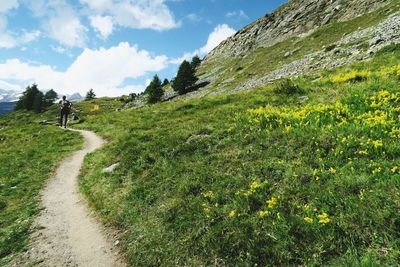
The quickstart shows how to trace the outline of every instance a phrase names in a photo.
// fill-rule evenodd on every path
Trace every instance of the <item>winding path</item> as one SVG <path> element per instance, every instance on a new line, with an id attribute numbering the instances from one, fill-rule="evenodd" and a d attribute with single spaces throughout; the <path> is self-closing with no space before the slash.
<path id="1" fill-rule="evenodd" d="M 86 203 L 78 192 L 78 178 L 85 155 L 101 147 L 105 141 L 92 132 L 86 131 L 77 131 L 82 134 L 85 140 L 85 144 L 83 149 L 76 152 L 61 162 L 56 172 L 55 178 L 51 180 L 44 191 L 42 200 L 45 209 L 34 224 L 36 230 L 31 238 L 30 250 L 28 252 L 28 261 L 36 266 L 67 266 L 100 267 L 125 266 L 118 253 L 117 249 L 105 233 L 101 225 L 91 216 Z"/>

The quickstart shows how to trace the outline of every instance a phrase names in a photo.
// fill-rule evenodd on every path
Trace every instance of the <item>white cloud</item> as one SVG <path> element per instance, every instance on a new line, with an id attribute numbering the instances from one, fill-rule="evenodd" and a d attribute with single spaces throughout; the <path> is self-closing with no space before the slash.
<path id="1" fill-rule="evenodd" d="M 48 35 L 62 44 L 71 47 L 85 47 L 87 28 L 82 23 L 76 10 L 64 0 L 55 0 L 51 1 L 39 0 L 34 1 L 30 1 L 28 4 L 33 13 L 33 15 L 42 19 L 42 26 Z"/>
<path id="2" fill-rule="evenodd" d="M 209 36 L 206 45 L 201 48 L 200 49 L 200 54 L 206 54 L 210 52 L 220 44 L 220 43 L 236 33 L 236 32 L 237 31 L 230 27 L 226 24 L 221 24 L 223 25 L 217 25 L 217 26 L 214 30 Z"/>
<path id="3" fill-rule="evenodd" d="M 67 51 L 67 49 L 61 46 L 50 46 L 53 51 L 60 54 L 65 54 Z"/>
<path id="4" fill-rule="evenodd" d="M 22 92 L 22 88 L 18 85 L 12 84 L 2 80 L 0 80 L 0 91 L 2 91 L 2 89 L 8 91 L 16 92 L 18 93 Z"/>
<path id="5" fill-rule="evenodd" d="M 170 60 L 170 63 L 175 64 L 179 64 L 184 60 L 190 60 L 194 55 L 204 56 L 210 52 L 220 44 L 220 43 L 236 33 L 236 32 L 237 31 L 230 27 L 226 24 L 220 24 L 215 27 L 212 33 L 211 32 L 206 43 L 204 46 L 192 52 L 186 52 L 182 57 L 173 59 Z"/>
<path id="6" fill-rule="evenodd" d="M 85 4 L 98 15 L 108 15 L 112 17 L 115 24 L 119 26 L 138 29 L 145 29 L 164 30 L 174 28 L 179 26 L 179 22 L 176 22 L 172 13 L 164 2 L 166 0 L 80 0 L 81 3 Z"/>
<path id="7" fill-rule="evenodd" d="M 147 86 L 146 84 L 144 85 L 129 85 L 119 89 L 118 90 L 125 93 L 121 93 L 121 94 L 128 95 L 132 93 L 136 93 L 137 94 L 143 92 Z"/>
<path id="8" fill-rule="evenodd" d="M 11 33 L 7 31 L 7 18 L 3 16 L 0 15 L 0 48 L 12 48 L 26 44 L 31 42 L 35 40 L 39 37 L 40 37 L 41 33 L 40 31 L 34 31 L 28 32 L 24 30 L 18 35 Z"/>
<path id="9" fill-rule="evenodd" d="M 109 35 L 111 35 L 113 31 L 113 24 L 112 17 L 108 16 L 90 16 L 89 19 L 92 27 L 97 31 L 98 31 L 103 39 L 107 39 Z"/>
<path id="10" fill-rule="evenodd" d="M 5 13 L 12 9 L 17 8 L 18 8 L 19 5 L 18 0 L 1 0 L 0 3 L 0 13 Z"/>
<path id="11" fill-rule="evenodd" d="M 234 18 L 245 19 L 249 19 L 249 18 L 246 13 L 242 10 L 240 10 L 236 11 L 228 12 L 226 15 L 227 18 Z"/>
<path id="12" fill-rule="evenodd" d="M 187 15 L 186 18 L 191 21 L 196 22 L 202 21 L 201 20 L 201 19 L 198 15 L 194 13 L 191 13 Z"/>
<path id="13" fill-rule="evenodd" d="M 116 27 L 121 27 L 137 29 L 152 29 L 160 31 L 175 28 L 180 26 L 180 22 L 176 21 L 173 14 L 167 5 L 168 0 L 79 0 L 84 6 L 76 5 L 72 4 L 70 0 L 37 0 L 33 1 L 23 0 L 0 0 L 0 19 L 6 20 L 6 13 L 22 4 L 27 7 L 32 11 L 32 16 L 39 20 L 41 30 L 46 36 L 58 41 L 62 46 L 85 48 L 88 36 L 88 28 L 83 23 L 85 13 L 89 18 L 90 26 L 97 32 L 102 39 L 107 39 Z M 17 46 L 19 42 L 15 40 L 14 33 L 10 34 L 5 27 L 0 33 L 0 48 L 11 48 Z M 192 15 L 188 17 L 195 19 Z"/>
<path id="14" fill-rule="evenodd" d="M 131 78 L 133 79 L 145 76 L 147 73 L 159 71 L 167 67 L 167 56 L 151 56 L 146 50 L 139 50 L 137 46 L 131 46 L 127 43 L 120 43 L 119 45 L 108 49 L 101 48 L 97 50 L 85 49 L 81 54 L 66 71 L 62 72 L 48 65 L 34 65 L 15 59 L 8 60 L 4 63 L 0 65 L 0 80 L 10 81 L 15 80 L 28 84 L 35 82 L 43 89 L 48 89 L 53 88 L 60 93 L 69 94 L 76 92 L 85 94 L 88 89 L 93 88 L 98 96 L 114 96 L 131 93 L 133 89 L 138 90 L 145 88 L 142 86 L 127 86 L 123 84 L 125 80 Z"/>
<path id="15" fill-rule="evenodd" d="M 24 44 L 29 43 L 37 39 L 41 36 L 41 32 L 39 30 L 35 30 L 30 32 L 24 31 L 22 35 L 22 36 L 18 38 L 20 44 Z"/>

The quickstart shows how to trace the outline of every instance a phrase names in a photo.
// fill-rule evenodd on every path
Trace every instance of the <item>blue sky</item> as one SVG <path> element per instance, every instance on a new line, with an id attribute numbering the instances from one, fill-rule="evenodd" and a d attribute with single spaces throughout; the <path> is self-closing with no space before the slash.
<path id="1" fill-rule="evenodd" d="M 265 0 L 82 0 L 0 0 L 0 89 L 19 91 L 35 81 L 44 92 L 51 88 L 62 94 L 70 94 L 77 92 L 83 94 L 91 88 L 100 96 L 114 96 L 142 91 L 155 73 L 162 78 L 172 78 L 182 60 L 195 54 L 203 56 L 221 42 L 243 27 L 286 2 L 285 0 L 269 1 Z"/>

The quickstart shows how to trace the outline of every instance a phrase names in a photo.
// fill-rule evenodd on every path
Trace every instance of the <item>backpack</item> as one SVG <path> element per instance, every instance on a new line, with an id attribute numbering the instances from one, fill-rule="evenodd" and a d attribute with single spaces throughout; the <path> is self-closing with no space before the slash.
<path id="1" fill-rule="evenodd" d="M 72 103 L 67 100 L 61 100 L 60 103 L 61 109 L 62 111 L 66 111 L 69 112 L 70 110 L 71 104 Z"/>

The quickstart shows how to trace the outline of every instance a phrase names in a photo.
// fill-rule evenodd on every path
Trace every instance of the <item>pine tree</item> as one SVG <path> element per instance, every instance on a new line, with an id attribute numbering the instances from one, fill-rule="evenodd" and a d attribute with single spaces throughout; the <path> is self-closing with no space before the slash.
<path id="1" fill-rule="evenodd" d="M 87 93 L 85 99 L 85 101 L 88 101 L 93 99 L 97 96 L 96 95 L 93 90 L 94 89 L 90 89 Z"/>
<path id="2" fill-rule="evenodd" d="M 32 107 L 34 112 L 37 113 L 41 113 L 43 111 L 44 103 L 44 95 L 43 93 L 39 91 L 36 95 L 33 103 L 33 107 Z"/>
<path id="3" fill-rule="evenodd" d="M 58 94 L 52 89 L 48 91 L 44 94 L 43 100 L 44 104 L 44 106 L 46 108 L 51 106 L 58 97 Z"/>
<path id="4" fill-rule="evenodd" d="M 173 89 L 180 94 L 184 94 L 190 91 L 191 87 L 194 85 L 197 80 L 196 76 L 195 78 L 195 73 L 191 65 L 188 61 L 184 60 L 180 66 L 176 77 L 172 85 Z"/>
<path id="5" fill-rule="evenodd" d="M 28 86 L 19 99 L 15 107 L 15 110 L 20 110 L 24 109 L 29 111 L 33 110 L 34 106 L 35 98 L 36 100 L 36 95 L 40 92 L 38 88 L 37 84 L 33 84 L 30 86 Z"/>
<path id="6" fill-rule="evenodd" d="M 200 64 L 201 64 L 201 60 L 198 55 L 197 55 L 193 57 L 191 63 L 190 63 L 193 70 L 195 71 Z"/>
<path id="7" fill-rule="evenodd" d="M 163 87 L 169 84 L 170 83 L 168 79 L 164 79 L 163 83 L 162 84 Z"/>
<path id="8" fill-rule="evenodd" d="M 148 95 L 147 98 L 147 102 L 151 104 L 161 101 L 161 97 L 163 96 L 164 92 L 162 88 L 161 82 L 158 76 L 156 74 L 153 78 L 153 79 L 145 91 Z"/>

